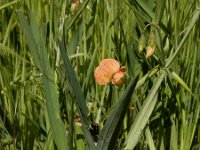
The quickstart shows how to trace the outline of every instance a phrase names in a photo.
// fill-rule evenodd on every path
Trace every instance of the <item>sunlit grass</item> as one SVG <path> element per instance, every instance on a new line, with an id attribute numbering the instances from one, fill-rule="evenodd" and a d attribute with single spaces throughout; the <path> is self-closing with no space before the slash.
<path id="1" fill-rule="evenodd" d="M 200 1 L 196 0 L 189 1 L 149 0 L 139 0 L 131 1 L 127 0 L 93 1 L 86 0 L 54 1 L 41 0 L 37 1 L 31 0 L 27 1 L 19 0 L 2 0 L 0 4 L 0 113 L 0 149 L 6 150 L 15 149 L 64 149 L 75 149 L 79 150 L 86 149 L 97 150 L 116 149 L 173 149 L 181 150 L 192 149 L 196 150 L 200 148 L 200 128 L 199 124 L 200 104 L 200 75 L 200 59 L 199 50 L 200 44 L 199 15 Z M 104 86 L 98 84 L 95 80 L 94 70 L 104 58 L 112 58 L 117 60 L 121 66 L 126 66 L 125 82 L 119 86 L 108 84 Z M 91 125 L 95 121 L 99 126 L 98 142 L 94 142 L 91 133 Z"/>

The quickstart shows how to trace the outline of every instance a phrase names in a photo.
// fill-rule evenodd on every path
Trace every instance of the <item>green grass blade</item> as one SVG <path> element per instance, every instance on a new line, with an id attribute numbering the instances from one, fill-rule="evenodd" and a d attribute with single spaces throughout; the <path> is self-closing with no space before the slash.
<path id="1" fill-rule="evenodd" d="M 147 82 L 145 81 L 154 75 L 159 71 L 159 66 L 157 66 L 152 69 L 139 80 L 136 86 L 136 90 L 137 89 L 143 85 L 145 84 L 143 83 Z"/>
<path id="2" fill-rule="evenodd" d="M 153 6 L 154 4 L 154 0 L 149 1 L 141 0 L 136 0 L 140 7 L 143 7 L 141 8 L 145 10 L 145 11 L 151 18 L 155 18 L 155 13 L 151 10 L 153 10 L 153 7 L 148 7 L 150 6 L 146 3 L 152 4 L 150 5 Z"/>
<path id="3" fill-rule="evenodd" d="M 128 107 L 131 100 L 131 96 L 134 90 L 138 79 L 138 75 L 135 76 L 135 77 L 130 83 L 126 89 L 123 93 L 119 100 L 115 105 L 107 118 L 107 120 L 100 134 L 100 136 L 97 145 L 97 149 L 100 150 L 104 149 L 102 150 L 112 149 L 113 143 L 115 143 L 117 139 L 116 136 L 118 135 L 118 131 L 123 122 L 124 116 L 126 112 Z"/>
<path id="4" fill-rule="evenodd" d="M 130 150 L 128 149 L 133 149 L 135 147 L 139 140 L 143 130 L 146 125 L 151 114 L 155 106 L 156 100 L 157 100 L 157 96 L 158 88 L 159 88 L 161 83 L 165 76 L 165 72 L 164 69 L 158 78 L 155 84 L 150 91 L 147 97 L 145 102 L 142 107 L 135 121 L 132 126 L 127 138 L 125 149 Z"/>
<path id="5" fill-rule="evenodd" d="M 200 114 L 200 103 L 197 99 L 193 99 L 197 102 L 195 102 L 196 106 L 195 104 L 194 109 L 191 115 L 191 119 L 190 117 L 189 122 L 187 130 L 187 134 L 185 140 L 185 147 L 186 149 L 190 149 L 192 148 L 191 146 L 194 138 L 195 132 L 196 129 L 199 129 L 195 127 L 199 126 L 198 125 L 198 121 Z"/>
<path id="6" fill-rule="evenodd" d="M 175 80 L 179 83 L 180 83 L 180 85 L 190 93 L 192 93 L 192 92 L 188 85 L 184 82 L 182 78 L 173 71 L 169 73 L 171 74 L 171 75 L 174 79 Z"/>
<path id="7" fill-rule="evenodd" d="M 175 120 L 176 122 L 175 117 L 177 116 L 173 115 L 171 118 L 172 125 L 171 128 L 171 133 L 170 144 L 170 148 L 173 150 L 178 150 L 178 134 L 177 136 L 178 132 L 177 127 L 176 128 L 176 124 Z"/>
<path id="8" fill-rule="evenodd" d="M 93 73 L 94 64 L 96 59 L 96 55 L 98 50 L 98 44 L 94 51 L 90 64 L 87 71 L 86 77 L 83 83 L 83 89 L 85 89 L 85 87 L 88 87 L 88 84 L 91 77 L 92 74 L 93 76 L 92 72 Z"/>
<path id="9" fill-rule="evenodd" d="M 181 49 L 181 48 L 187 39 L 189 35 L 189 34 L 192 30 L 196 22 L 198 21 L 200 12 L 198 9 L 193 16 L 190 23 L 187 28 L 186 32 L 180 43 L 172 56 L 168 58 L 168 59 L 165 66 L 166 68 L 170 66 L 170 65 L 174 60 Z"/>
<path id="10" fill-rule="evenodd" d="M 19 2 L 19 1 L 23 1 L 21 0 L 15 0 L 10 2 L 9 2 L 1 6 L 0 7 L 0 12 L 2 9 L 6 9 L 5 8 L 15 4 Z"/>
<path id="11" fill-rule="evenodd" d="M 40 33 L 40 31 L 35 21 L 34 17 L 30 14 L 31 25 L 29 26 L 22 12 L 19 12 L 18 15 L 21 25 L 24 29 L 27 38 L 27 42 L 36 64 L 37 65 L 41 66 L 41 70 L 44 71 L 45 75 L 43 77 L 42 75 L 42 80 L 44 88 L 44 94 L 46 101 L 46 103 L 48 114 L 49 119 L 52 131 L 53 137 L 57 146 L 59 150 L 65 150 L 69 149 L 66 138 L 66 133 L 63 121 L 61 120 L 60 115 L 59 103 L 58 99 L 57 88 L 56 84 L 46 76 L 46 75 L 53 73 L 53 69 L 50 66 L 50 64 L 48 60 L 47 50 L 45 47 L 43 39 Z M 41 60 L 37 59 L 41 57 Z M 38 40 L 36 42 L 35 38 L 36 39 Z"/>
<path id="12" fill-rule="evenodd" d="M 150 150 L 156 150 L 156 149 L 153 139 L 152 135 L 148 126 L 145 130 L 145 133 L 148 145 Z"/>
<path id="13" fill-rule="evenodd" d="M 30 33 L 31 29 L 27 21 L 26 21 L 22 12 L 18 12 L 18 16 L 21 26 L 23 27 L 25 32 L 26 32 L 26 38 L 27 36 L 26 41 L 27 39 L 26 43 L 27 42 L 30 49 L 30 50 L 34 50 L 35 51 L 31 51 L 31 52 L 33 56 L 34 62 L 36 66 L 40 67 L 39 59 L 38 54 L 39 56 L 37 48 L 37 44 L 34 38 L 33 39 L 33 35 L 31 31 Z"/>
<path id="14" fill-rule="evenodd" d="M 79 83 L 76 78 L 76 76 L 73 68 L 68 57 L 64 47 L 63 43 L 59 42 L 59 46 L 62 58 L 64 63 L 66 75 L 69 83 L 72 88 L 73 91 L 75 96 L 76 96 L 76 99 L 75 99 L 78 110 L 81 120 L 83 128 L 83 131 L 89 145 L 89 148 L 93 150 L 94 148 L 95 150 L 95 145 L 94 145 L 92 137 L 90 133 L 87 125 L 88 121 L 87 116 L 87 110 L 86 101 Z"/>
<path id="15" fill-rule="evenodd" d="M 12 49 L 11 49 L 7 46 L 3 45 L 5 44 L 0 43 L 0 55 L 6 57 L 12 56 L 17 58 L 21 60 L 22 61 L 26 61 L 24 62 L 29 63 L 29 61 L 25 58 L 20 55 Z"/>

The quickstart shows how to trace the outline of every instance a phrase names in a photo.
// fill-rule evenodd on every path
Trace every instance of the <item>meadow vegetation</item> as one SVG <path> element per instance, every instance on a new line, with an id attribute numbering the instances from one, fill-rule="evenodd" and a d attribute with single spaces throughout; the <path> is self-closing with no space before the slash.
<path id="1" fill-rule="evenodd" d="M 0 150 L 73 150 L 88 150 L 132 149 L 141 150 L 149 149 L 154 150 L 158 149 L 165 150 L 196 150 L 200 149 L 200 27 L 200 0 L 194 0 L 73 0 L 0 0 Z M 107 58 L 112 58 L 118 61 L 121 65 L 126 67 L 125 82 L 119 86 L 108 84 L 104 86 L 100 85 L 95 81 L 94 72 L 100 61 Z M 99 126 L 99 134 L 91 133 L 91 126 L 95 121 Z M 99 138 L 94 140 L 94 136 Z"/>

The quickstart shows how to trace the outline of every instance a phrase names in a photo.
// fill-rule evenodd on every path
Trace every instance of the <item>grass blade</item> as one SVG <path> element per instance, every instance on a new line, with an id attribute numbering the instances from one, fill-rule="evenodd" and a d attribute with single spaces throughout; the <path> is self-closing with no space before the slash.
<path id="1" fill-rule="evenodd" d="M 171 131 L 170 146 L 170 148 L 174 150 L 178 150 L 178 137 L 177 132 L 178 134 L 177 130 L 178 132 L 176 125 L 175 120 L 176 122 L 175 117 L 176 117 L 174 114 L 172 117 L 171 115 L 171 120 L 172 124 Z"/>
<path id="2" fill-rule="evenodd" d="M 97 149 L 100 150 L 106 150 L 111 148 L 112 150 L 113 143 L 115 143 L 117 138 L 116 138 L 118 130 L 122 124 L 124 116 L 131 100 L 131 96 L 134 90 L 138 79 L 138 75 L 135 76 L 135 77 L 130 83 L 126 89 L 123 93 L 119 100 L 113 108 L 113 110 L 112 110 L 107 118 L 107 120 L 101 133 L 100 132 L 100 137 L 97 144 Z"/>
<path id="3" fill-rule="evenodd" d="M 75 100 L 77 105 L 78 110 L 81 120 L 83 128 L 83 131 L 89 145 L 89 148 L 93 150 L 94 148 L 95 150 L 95 145 L 94 145 L 92 137 L 89 131 L 89 129 L 87 125 L 88 121 L 87 116 L 87 110 L 86 101 L 79 83 L 76 78 L 76 76 L 73 68 L 68 57 L 64 47 L 63 43 L 59 42 L 59 45 L 62 58 L 64 63 L 66 75 L 69 83 L 72 88 L 73 91 L 76 98 Z"/>
<path id="4" fill-rule="evenodd" d="M 57 146 L 59 150 L 65 150 L 69 149 L 66 138 L 65 129 L 64 124 L 60 117 L 59 101 L 58 100 L 57 87 L 55 83 L 46 76 L 47 75 L 49 74 L 53 75 L 53 70 L 50 66 L 50 64 L 48 60 L 47 50 L 44 44 L 44 40 L 41 35 L 38 27 L 33 16 L 31 14 L 30 17 L 31 23 L 30 27 L 28 23 L 25 19 L 24 15 L 20 12 L 19 11 L 18 15 L 21 25 L 24 29 L 27 38 L 27 42 L 33 57 L 35 61 L 35 64 L 41 67 L 41 69 L 46 75 L 43 76 L 42 75 L 42 80 L 44 88 L 44 96 L 45 96 L 48 115 L 52 131 L 53 137 Z M 41 60 L 38 59 L 41 58 Z"/>
<path id="5" fill-rule="evenodd" d="M 147 4 L 148 1 L 138 0 L 136 0 L 140 7 L 142 7 L 145 11 L 151 18 L 155 18 L 155 13 L 150 9 L 154 9 L 152 8 L 154 7 L 150 8 Z M 154 5 L 153 2 L 154 4 L 154 0 L 152 0 L 148 3 Z"/>
<path id="6" fill-rule="evenodd" d="M 145 131 L 145 133 L 148 145 L 150 150 L 156 150 L 156 149 L 153 139 L 152 135 L 148 126 Z"/>
<path id="7" fill-rule="evenodd" d="M 196 12 L 193 16 L 193 18 L 192 18 L 190 23 L 183 38 L 182 39 L 176 50 L 172 56 L 168 58 L 168 59 L 165 66 L 166 68 L 170 66 L 170 65 L 174 60 L 181 49 L 181 48 L 185 42 L 189 35 L 189 34 L 192 30 L 196 22 L 198 21 L 200 12 L 199 10 L 197 11 Z"/>
<path id="8" fill-rule="evenodd" d="M 161 83 L 165 76 L 165 72 L 164 69 L 158 78 L 155 84 L 150 91 L 143 106 L 142 107 L 135 121 L 132 126 L 127 138 L 125 149 L 129 150 L 134 148 L 138 142 L 143 130 L 146 125 L 151 114 L 155 106 L 155 105 L 157 98 L 157 94 L 158 88 L 159 88 Z"/>
<path id="9" fill-rule="evenodd" d="M 180 85 L 184 88 L 190 93 L 192 93 L 192 92 L 188 85 L 184 82 L 182 78 L 173 71 L 169 73 L 171 74 L 171 75 L 174 79 L 175 80 L 179 83 L 180 83 Z"/>

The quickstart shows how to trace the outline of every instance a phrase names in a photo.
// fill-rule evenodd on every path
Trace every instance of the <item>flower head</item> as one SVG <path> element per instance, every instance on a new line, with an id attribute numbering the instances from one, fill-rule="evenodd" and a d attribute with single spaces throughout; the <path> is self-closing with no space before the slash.
<path id="1" fill-rule="evenodd" d="M 111 82 L 111 80 L 113 84 L 117 85 L 121 85 L 123 82 L 123 78 L 125 74 L 125 70 L 124 67 L 120 68 L 120 66 L 119 62 L 114 59 L 108 58 L 110 59 L 103 59 L 100 63 L 98 67 L 96 68 L 94 73 L 95 77 L 97 83 L 101 85 L 105 85 Z"/>
<path id="2" fill-rule="evenodd" d="M 146 51 L 146 55 L 145 56 L 146 58 L 150 58 L 154 53 L 155 49 L 155 46 L 149 46 L 151 45 L 147 46 Z"/>
<path id="3" fill-rule="evenodd" d="M 124 83 L 124 78 L 123 78 L 125 74 L 125 67 L 121 67 L 123 68 L 119 68 L 121 69 L 116 73 L 113 75 L 112 80 L 112 84 L 116 85 L 120 85 Z"/>

